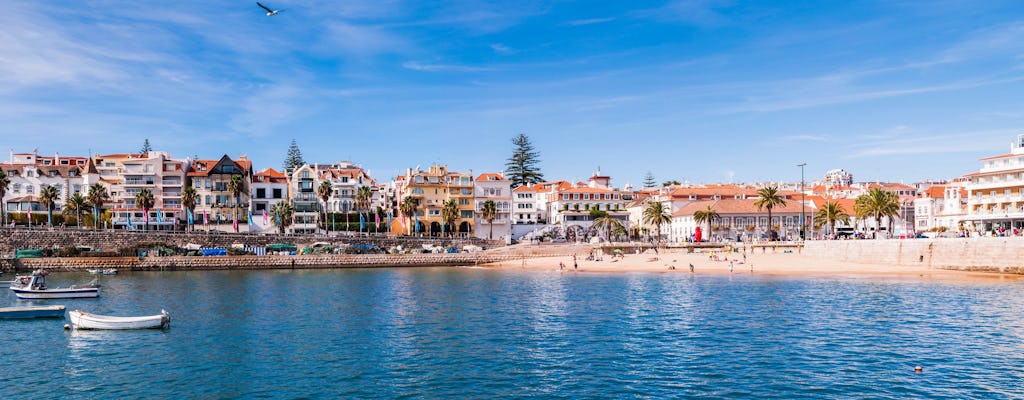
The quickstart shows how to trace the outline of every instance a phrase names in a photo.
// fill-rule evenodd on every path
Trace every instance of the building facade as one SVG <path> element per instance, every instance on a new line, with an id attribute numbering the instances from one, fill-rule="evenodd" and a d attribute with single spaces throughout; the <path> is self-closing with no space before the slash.
<path id="1" fill-rule="evenodd" d="M 418 210 L 406 227 L 419 234 L 435 236 L 443 234 L 451 234 L 452 224 L 457 235 L 471 235 L 474 229 L 473 180 L 472 174 L 449 171 L 446 165 L 433 165 L 427 171 L 408 169 L 404 177 L 396 180 L 397 187 L 401 188 L 398 203 L 407 197 L 416 198 L 419 202 Z M 458 218 L 448 222 L 449 227 L 443 227 L 442 210 L 446 201 L 455 201 L 459 209 Z"/>
<path id="2" fill-rule="evenodd" d="M 219 159 L 215 160 L 204 159 L 192 161 L 190 169 L 186 174 L 190 184 L 198 195 L 194 217 L 194 221 L 197 229 L 227 231 L 233 230 L 234 216 L 239 215 L 238 227 L 239 231 L 248 231 L 247 217 L 251 201 L 252 173 L 252 164 L 244 155 L 232 160 L 229 156 L 225 155 Z M 244 185 L 237 199 L 228 189 L 230 181 L 237 175 Z"/>
<path id="3" fill-rule="evenodd" d="M 168 152 L 153 151 L 145 154 L 120 154 L 98 155 L 94 156 L 94 162 L 110 197 L 111 222 L 114 228 L 127 229 L 172 230 L 185 218 L 181 202 L 181 195 L 186 183 L 186 176 L 189 161 L 181 159 L 173 159 Z M 136 204 L 136 196 L 144 189 L 149 191 L 153 197 L 153 205 L 146 216 L 143 209 Z"/>
<path id="4" fill-rule="evenodd" d="M 510 237 L 512 233 L 511 228 L 512 195 L 511 182 L 501 174 L 493 173 L 486 173 L 478 176 L 474 182 L 473 199 L 475 226 L 475 236 L 479 238 L 496 240 Z M 496 206 L 496 214 L 494 219 L 489 222 L 483 218 L 482 205 L 487 201 L 493 201 Z"/>
<path id="5" fill-rule="evenodd" d="M 1011 145 L 1009 153 L 981 159 L 983 165 L 978 172 L 967 175 L 968 211 L 966 218 L 967 229 L 978 234 L 1003 234 L 1007 231 L 1024 229 L 1024 133 Z"/>
<path id="6" fill-rule="evenodd" d="M 57 154 L 51 157 L 38 155 L 35 151 L 31 153 L 12 153 L 8 162 L 0 164 L 0 168 L 8 178 L 10 184 L 2 199 L 4 212 L 11 213 L 46 212 L 46 206 L 40 203 L 39 194 L 47 186 L 56 187 L 58 192 L 54 212 L 62 210 L 65 200 L 76 192 L 85 196 L 88 190 L 88 186 L 99 181 L 99 175 L 88 157 L 68 157 Z"/>

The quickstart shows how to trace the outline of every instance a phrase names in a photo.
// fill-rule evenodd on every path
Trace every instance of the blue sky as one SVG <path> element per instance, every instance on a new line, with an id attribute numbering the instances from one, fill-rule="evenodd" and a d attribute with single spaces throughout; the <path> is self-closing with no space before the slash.
<path id="1" fill-rule="evenodd" d="M 115 1 L 6 1 L 0 17 L 0 144 L 18 151 L 71 154 L 137 151 L 144 138 L 179 157 L 247 154 L 258 167 L 280 167 L 289 141 L 296 138 L 308 162 L 356 161 L 384 180 L 409 167 L 443 163 L 456 170 L 500 171 L 511 151 L 510 139 L 521 132 L 528 134 L 541 152 L 543 172 L 549 179 L 584 179 L 599 166 L 618 183 L 638 183 L 648 170 L 659 180 L 706 182 L 798 180 L 801 161 L 810 179 L 836 167 L 853 172 L 857 180 L 911 181 L 954 177 L 977 170 L 979 157 L 1004 153 L 1016 135 L 1024 131 L 1024 9 L 1015 1 L 562 1 L 558 2 L 453 0 L 444 2 L 269 0 L 263 3 L 286 11 L 267 18 L 253 1 L 156 2 Z"/>

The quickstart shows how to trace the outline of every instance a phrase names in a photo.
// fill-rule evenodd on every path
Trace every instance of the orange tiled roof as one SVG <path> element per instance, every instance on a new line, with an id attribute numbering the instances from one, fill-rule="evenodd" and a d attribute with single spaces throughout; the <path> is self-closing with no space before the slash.
<path id="1" fill-rule="evenodd" d="M 987 157 L 979 159 L 981 161 L 991 160 L 996 159 L 1005 158 L 1013 156 L 1017 155 L 1016 154 L 1008 153 L 1010 154 L 1005 154 L 994 156 Z"/>
<path id="2" fill-rule="evenodd" d="M 507 179 L 500 174 L 496 173 L 483 173 L 477 177 L 476 181 L 507 181 Z"/>
<path id="3" fill-rule="evenodd" d="M 672 216 L 690 216 L 699 211 L 704 210 L 710 205 L 718 214 L 768 214 L 766 209 L 758 209 L 755 205 L 756 199 L 730 199 L 694 202 L 687 205 L 674 212 Z M 801 213 L 801 203 L 798 201 L 787 201 L 785 206 L 777 206 L 772 209 L 773 216 L 784 213 Z M 815 211 L 815 208 L 809 205 L 802 210 L 809 214 Z"/>

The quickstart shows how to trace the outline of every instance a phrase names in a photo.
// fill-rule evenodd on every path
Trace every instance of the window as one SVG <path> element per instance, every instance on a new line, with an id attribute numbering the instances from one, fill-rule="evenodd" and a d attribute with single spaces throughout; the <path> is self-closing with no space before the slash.
<path id="1" fill-rule="evenodd" d="M 580 195 L 579 193 L 575 193 L 574 195 L 573 193 L 573 198 L 574 200 L 578 200 L 580 199 Z"/>
<path id="2" fill-rule="evenodd" d="M 583 200 L 589 200 L 590 198 L 590 194 L 583 194 Z"/>
<path id="3" fill-rule="evenodd" d="M 26 177 L 33 177 L 33 171 L 31 170 L 27 170 L 25 173 Z"/>
<path id="4" fill-rule="evenodd" d="M 16 184 L 13 185 L 13 193 L 18 194 L 20 193 L 21 189 L 21 185 L 16 183 Z"/>
<path id="5" fill-rule="evenodd" d="M 464 198 L 460 199 L 459 200 L 459 205 L 467 205 L 469 204 L 469 200 Z"/>
<path id="6" fill-rule="evenodd" d="M 208 205 L 212 205 L 213 203 L 211 201 L 211 197 L 210 195 L 206 195 L 205 198 L 205 204 Z"/>
<path id="7" fill-rule="evenodd" d="M 412 194 L 416 195 L 420 195 L 424 194 L 424 190 L 421 188 L 413 188 L 412 190 Z"/>
<path id="8" fill-rule="evenodd" d="M 303 171 L 301 174 L 301 178 L 306 179 L 310 178 L 310 176 L 309 171 Z"/>
<path id="9" fill-rule="evenodd" d="M 473 211 L 464 210 L 460 212 L 460 218 L 467 219 L 473 218 Z"/>
<path id="10" fill-rule="evenodd" d="M 563 194 L 562 199 L 564 200 L 568 200 L 570 199 L 570 195 L 568 194 Z"/>
<path id="11" fill-rule="evenodd" d="M 34 185 L 26 185 L 26 194 L 33 194 L 34 192 Z"/>
<path id="12" fill-rule="evenodd" d="M 256 198 L 258 199 L 262 199 L 266 197 L 266 189 L 264 188 L 260 188 L 256 189 Z"/>
<path id="13" fill-rule="evenodd" d="M 282 193 L 282 189 L 278 188 L 274 188 L 276 189 L 273 189 L 273 198 L 276 199 L 281 199 L 283 195 Z"/>
<path id="14" fill-rule="evenodd" d="M 217 191 L 226 191 L 227 189 L 227 182 L 216 182 L 214 186 L 214 190 Z"/>

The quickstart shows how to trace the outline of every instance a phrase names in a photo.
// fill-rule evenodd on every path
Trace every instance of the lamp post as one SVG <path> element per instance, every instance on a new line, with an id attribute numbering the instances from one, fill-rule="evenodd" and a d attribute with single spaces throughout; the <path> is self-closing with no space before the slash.
<path id="1" fill-rule="evenodd" d="M 806 196 L 804 186 L 804 168 L 806 165 L 806 163 L 802 163 L 797 165 L 801 170 L 801 203 L 800 234 L 801 240 L 806 240 L 805 223 L 805 200 Z"/>

